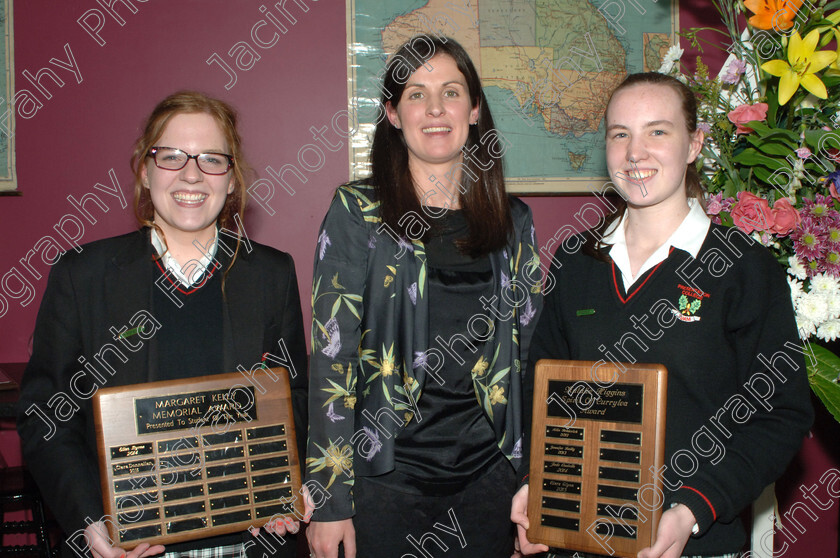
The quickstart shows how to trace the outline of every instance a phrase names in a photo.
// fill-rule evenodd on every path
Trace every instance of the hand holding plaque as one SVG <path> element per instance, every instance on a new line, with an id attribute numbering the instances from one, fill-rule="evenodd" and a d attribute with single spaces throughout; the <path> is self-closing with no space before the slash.
<path id="1" fill-rule="evenodd" d="M 103 500 L 111 537 L 116 545 L 129 549 L 144 541 L 166 544 L 234 532 L 281 517 L 303 517 L 303 508 L 299 496 L 301 484 L 287 372 L 279 368 L 270 370 L 276 381 L 263 393 L 242 384 L 243 376 L 235 373 L 98 390 L 94 400 Z"/>
<path id="2" fill-rule="evenodd" d="M 664 462 L 665 405 L 667 389 L 666 370 L 662 365 L 619 365 L 580 361 L 540 360 L 535 369 L 535 395 L 532 427 L 528 540 L 554 547 L 634 558 L 638 551 L 653 544 L 661 511 L 661 478 L 653 473 Z"/>

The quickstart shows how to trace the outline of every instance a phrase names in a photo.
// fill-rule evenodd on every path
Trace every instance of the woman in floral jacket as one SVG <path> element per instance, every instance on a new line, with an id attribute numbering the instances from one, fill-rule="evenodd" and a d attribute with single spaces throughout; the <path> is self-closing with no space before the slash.
<path id="1" fill-rule="evenodd" d="M 523 402 L 531 396 L 522 371 L 542 298 L 532 216 L 527 205 L 505 194 L 501 158 L 507 141 L 496 132 L 475 68 L 463 48 L 451 39 L 420 35 L 403 45 L 388 62 L 383 84 L 382 113 L 375 132 L 371 154 L 372 178 L 339 187 L 323 223 L 315 256 L 312 354 L 310 370 L 311 418 L 306 468 L 309 487 L 324 487 L 307 534 L 314 557 L 335 557 L 342 542 L 346 556 L 389 556 L 457 545 L 459 556 L 510 556 L 513 546 L 509 506 L 520 475 Z"/>

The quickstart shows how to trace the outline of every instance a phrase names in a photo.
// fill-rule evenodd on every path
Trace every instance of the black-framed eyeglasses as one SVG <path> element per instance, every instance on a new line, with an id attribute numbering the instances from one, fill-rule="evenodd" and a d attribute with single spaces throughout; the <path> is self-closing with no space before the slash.
<path id="1" fill-rule="evenodd" d="M 166 170 L 171 170 L 175 171 L 184 168 L 190 159 L 195 159 L 199 169 L 204 173 L 210 175 L 221 175 L 226 173 L 234 164 L 233 156 L 224 153 L 208 152 L 191 155 L 179 149 L 170 147 L 158 146 L 149 149 L 147 156 L 152 157 L 157 167 Z"/>

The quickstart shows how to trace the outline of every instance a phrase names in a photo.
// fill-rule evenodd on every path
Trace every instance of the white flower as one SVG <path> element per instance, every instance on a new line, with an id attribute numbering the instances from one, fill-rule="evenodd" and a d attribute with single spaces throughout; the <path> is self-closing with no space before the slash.
<path id="1" fill-rule="evenodd" d="M 825 341 L 833 341 L 840 337 L 840 320 L 830 320 L 824 323 L 818 328 L 816 333 L 817 337 Z"/>
<path id="2" fill-rule="evenodd" d="M 815 293 L 830 295 L 839 291 L 840 289 L 840 283 L 833 277 L 824 273 L 820 273 L 811 278 L 810 283 L 810 292 L 817 292 Z"/>
<path id="3" fill-rule="evenodd" d="M 684 51 L 676 45 L 672 45 L 669 49 L 664 57 L 661 65 L 658 71 L 659 73 L 670 74 L 675 65 L 680 59 Z"/>
<path id="4" fill-rule="evenodd" d="M 805 280 L 807 277 L 807 271 L 805 267 L 798 259 L 795 255 L 791 255 L 788 259 L 789 268 L 787 272 L 791 275 L 795 277 L 800 280 Z"/>
<path id="5" fill-rule="evenodd" d="M 796 302 L 800 297 L 804 295 L 803 287 L 803 283 L 794 278 L 788 277 L 787 281 L 791 291 L 791 297 L 794 307 L 796 306 Z"/>
<path id="6" fill-rule="evenodd" d="M 840 292 L 836 291 L 828 294 L 828 313 L 830 319 L 835 319 L 840 318 Z"/>
<path id="7" fill-rule="evenodd" d="M 809 292 L 798 299 L 796 308 L 797 312 L 797 320 L 800 316 L 805 320 L 812 322 L 817 326 L 829 318 L 828 309 L 829 301 L 829 297 L 825 294 L 814 292 Z"/>
<path id="8" fill-rule="evenodd" d="M 806 340 L 812 335 L 816 332 L 816 327 L 814 323 L 808 320 L 804 319 L 797 313 L 796 320 L 796 324 L 800 339 Z"/>

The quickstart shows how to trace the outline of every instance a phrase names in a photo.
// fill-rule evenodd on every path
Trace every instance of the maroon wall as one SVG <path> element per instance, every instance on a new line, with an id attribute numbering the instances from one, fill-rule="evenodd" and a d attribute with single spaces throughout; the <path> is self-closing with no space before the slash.
<path id="1" fill-rule="evenodd" d="M 314 141 L 310 129 L 329 125 L 331 117 L 346 105 L 345 6 L 342 0 L 301 0 L 285 4 L 297 22 L 292 26 L 270 2 L 210 0 L 150 1 L 134 0 L 135 14 L 117 1 L 117 13 L 125 22 L 121 25 L 96 0 L 28 0 L 15 2 L 15 77 L 17 90 L 27 89 L 43 105 L 28 119 L 17 117 L 16 142 L 18 178 L 22 197 L 0 197 L 0 278 L 14 269 L 30 282 L 31 300 L 23 307 L 20 300 L 7 299 L 8 309 L 0 299 L 0 362 L 27 361 L 31 333 L 50 267 L 40 258 L 56 254 L 42 250 L 50 235 L 65 249 L 70 245 L 53 228 L 62 224 L 72 236 L 75 222 L 83 225 L 82 243 L 134 230 L 132 179 L 128 164 L 132 142 L 138 134 L 141 121 L 159 99 L 180 88 L 197 89 L 228 100 L 240 109 L 246 153 L 258 176 L 265 178 L 267 165 L 279 170 L 286 163 L 296 164 L 300 148 Z M 290 252 L 296 261 L 304 313 L 308 320 L 312 260 L 317 230 L 334 188 L 347 178 L 347 153 L 344 149 L 326 153 L 323 169 L 306 174 L 306 184 L 294 184 L 294 196 L 277 187 L 272 203 L 273 216 L 254 203 L 246 217 L 246 232 L 251 238 Z M 837 506 L 822 514 L 786 556 L 827 556 L 836 550 Z M 585 198 L 527 198 L 534 211 L 538 236 L 544 241 L 568 221 Z M 261 56 L 248 71 L 237 70 L 237 81 L 228 91 L 229 76 L 216 64 L 205 63 L 214 54 L 233 66 L 227 50 L 244 40 Z M 837 466 L 836 457 L 827 456 L 818 439 L 812 441 L 813 453 L 807 454 L 788 482 L 795 488 L 805 477 L 814 484 L 828 467 Z M 259 10 L 263 4 L 288 27 L 273 46 L 263 49 L 254 45 L 250 30 L 263 16 Z M 65 84 L 61 88 L 47 77 L 41 81 L 49 100 L 23 77 L 24 69 L 35 75 L 43 67 L 50 67 Z M 7 430 L 0 432 L 0 450 L 8 462 L 20 462 L 16 437 Z M 98 195 L 108 212 L 88 201 L 85 205 L 93 224 L 67 198 L 81 199 L 90 192 Z M 49 60 L 67 61 L 70 50 L 82 81 Z M 111 168 L 127 205 L 95 186 L 112 189 Z M 103 24 L 97 40 L 76 21 L 87 13 L 88 28 Z M 693 25 L 696 8 L 682 14 L 682 26 Z M 270 40 L 274 29 L 266 25 L 259 33 L 263 40 Z M 7 277 L 6 292 L 21 286 L 14 277 Z M 34 250 L 28 264 L 19 262 Z M 27 264 L 41 277 L 34 280 Z M 334 144 L 342 139 L 327 135 Z M 704 3 L 702 14 L 712 12 Z"/>

